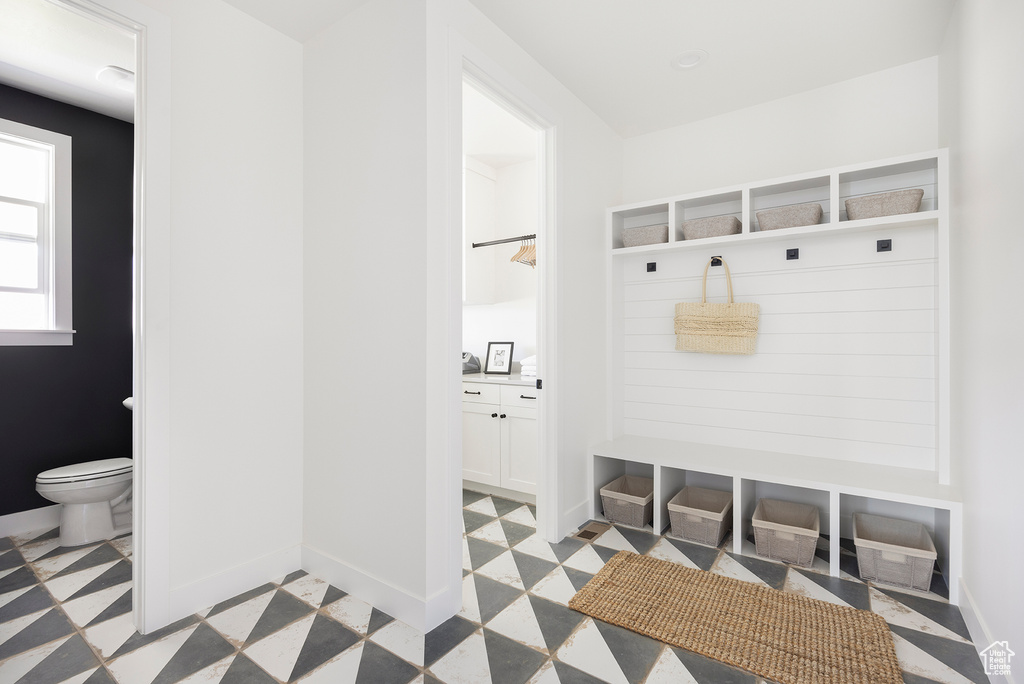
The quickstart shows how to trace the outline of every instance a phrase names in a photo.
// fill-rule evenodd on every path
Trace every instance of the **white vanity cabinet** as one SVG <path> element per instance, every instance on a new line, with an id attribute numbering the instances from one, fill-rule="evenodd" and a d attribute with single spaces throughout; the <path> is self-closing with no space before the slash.
<path id="1" fill-rule="evenodd" d="M 485 382 L 463 381 L 463 478 L 471 481 L 524 493 L 535 494 L 537 475 L 537 391 L 532 385 L 506 384 L 492 384 Z"/>

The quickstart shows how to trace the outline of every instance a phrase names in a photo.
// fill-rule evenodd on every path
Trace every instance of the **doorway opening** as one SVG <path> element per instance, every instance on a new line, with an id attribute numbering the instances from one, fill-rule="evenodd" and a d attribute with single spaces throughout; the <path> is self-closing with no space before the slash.
<path id="1" fill-rule="evenodd" d="M 467 497 L 469 511 L 481 506 L 484 514 L 503 518 L 466 533 L 484 541 L 512 525 L 525 524 L 550 537 L 554 526 L 554 450 L 548 447 L 554 428 L 552 396 L 541 385 L 554 366 L 553 337 L 545 316 L 552 291 L 554 208 L 552 175 L 553 128 L 482 75 L 464 70 L 461 85 L 462 143 L 462 315 L 463 373 L 460 395 L 462 411 L 462 474 L 464 490 L 485 495 L 509 513 L 508 520 L 485 499 L 477 503 L 475 494 Z"/>

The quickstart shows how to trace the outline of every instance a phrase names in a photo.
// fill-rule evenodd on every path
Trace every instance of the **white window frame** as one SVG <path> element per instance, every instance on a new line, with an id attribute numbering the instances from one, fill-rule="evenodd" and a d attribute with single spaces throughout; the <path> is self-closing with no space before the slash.
<path id="1" fill-rule="evenodd" d="M 69 136 L 0 118 L 0 135 L 6 138 L 19 138 L 18 142 L 34 147 L 47 149 L 50 154 L 50 182 L 37 242 L 40 256 L 40 280 L 37 291 L 48 295 L 48 328 L 39 330 L 16 330 L 0 328 L 0 346 L 67 346 L 73 343 L 72 307 L 72 140 Z M 4 198 L 5 202 L 26 203 L 20 200 Z M 37 203 L 27 203 L 39 207 Z"/>

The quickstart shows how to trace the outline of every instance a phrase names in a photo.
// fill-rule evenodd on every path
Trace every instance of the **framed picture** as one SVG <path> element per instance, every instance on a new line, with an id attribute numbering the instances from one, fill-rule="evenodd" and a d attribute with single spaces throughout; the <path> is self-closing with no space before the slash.
<path id="1" fill-rule="evenodd" d="M 512 367 L 513 342 L 489 342 L 487 354 L 485 362 L 484 374 L 501 374 L 510 375 Z"/>

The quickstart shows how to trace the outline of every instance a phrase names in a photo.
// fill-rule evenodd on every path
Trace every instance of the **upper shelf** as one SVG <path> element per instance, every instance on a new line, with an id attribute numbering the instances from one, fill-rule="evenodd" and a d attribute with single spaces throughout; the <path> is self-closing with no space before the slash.
<path id="1" fill-rule="evenodd" d="M 936 222 L 940 215 L 939 174 L 945 172 L 945 150 L 827 170 L 611 208 L 608 212 L 612 254 L 629 254 L 762 240 L 788 239 L 804 235 L 865 230 L 883 227 L 912 226 Z M 846 200 L 863 196 L 919 187 L 924 193 L 919 212 L 848 221 L 845 206 Z M 822 208 L 821 223 L 779 230 L 761 230 L 756 212 L 806 203 L 819 203 Z M 719 216 L 734 216 L 741 223 L 741 232 L 733 235 L 687 240 L 683 238 L 681 226 L 685 220 Z M 623 247 L 623 229 L 650 225 L 669 225 L 667 242 L 631 247 Z"/>

